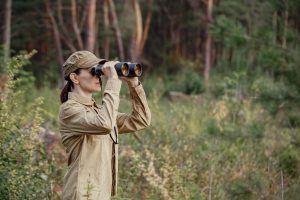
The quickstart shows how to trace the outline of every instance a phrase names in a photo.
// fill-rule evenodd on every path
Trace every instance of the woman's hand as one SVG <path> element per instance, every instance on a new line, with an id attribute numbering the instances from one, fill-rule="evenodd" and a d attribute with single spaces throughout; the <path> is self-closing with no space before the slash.
<path id="1" fill-rule="evenodd" d="M 107 61 L 109 62 L 105 62 L 103 66 L 102 71 L 105 77 L 106 76 L 108 78 L 118 78 L 118 75 L 115 68 L 115 64 L 119 63 L 117 62 L 119 61 Z"/>
<path id="2" fill-rule="evenodd" d="M 122 80 L 126 81 L 128 85 L 128 86 L 133 87 L 137 86 L 139 83 L 138 77 L 130 77 L 120 76 L 119 78 Z"/>

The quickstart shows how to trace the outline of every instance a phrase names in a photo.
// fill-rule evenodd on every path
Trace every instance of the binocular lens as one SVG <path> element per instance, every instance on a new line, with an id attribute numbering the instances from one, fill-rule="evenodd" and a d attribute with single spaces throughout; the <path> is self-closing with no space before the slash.
<path id="1" fill-rule="evenodd" d="M 140 64 L 136 64 L 134 68 L 134 72 L 136 76 L 141 76 L 142 72 L 142 69 Z"/>
<path id="2" fill-rule="evenodd" d="M 115 68 L 117 72 L 118 76 L 128 76 L 129 72 L 129 68 L 128 64 L 124 62 L 125 63 L 120 63 L 122 62 L 118 63 L 115 65 Z"/>
<path id="3" fill-rule="evenodd" d="M 121 71 L 123 76 L 127 76 L 129 72 L 129 68 L 127 64 L 123 64 L 121 68 Z"/>
<path id="4" fill-rule="evenodd" d="M 141 76 L 142 72 L 142 66 L 138 63 L 129 63 L 129 75 L 127 76 L 132 77 L 137 76 Z"/>

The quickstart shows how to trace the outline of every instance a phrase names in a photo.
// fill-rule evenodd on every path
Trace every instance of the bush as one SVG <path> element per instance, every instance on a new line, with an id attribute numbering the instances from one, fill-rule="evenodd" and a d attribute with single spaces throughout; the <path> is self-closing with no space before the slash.
<path id="1" fill-rule="evenodd" d="M 180 70 L 180 71 L 173 80 L 168 83 L 168 90 L 177 91 L 183 92 L 187 94 L 198 94 L 203 93 L 205 88 L 204 85 L 203 79 L 197 72 L 192 69 L 187 68 Z"/>
<path id="2" fill-rule="evenodd" d="M 40 130 L 40 124 L 42 123 L 41 112 L 41 106 L 43 102 L 43 98 L 37 98 L 31 103 L 27 103 L 24 92 L 28 91 L 27 86 L 31 85 L 32 81 L 32 76 L 26 76 L 26 72 L 22 71 L 21 67 L 29 63 L 29 59 L 36 51 L 29 53 L 24 52 L 13 57 L 2 65 L 7 73 L 4 83 L 4 88 L 0 95 L 1 100 L 0 105 L 0 153 L 1 157 L 0 162 L 0 195 L 1 199 L 45 199 L 50 198 L 51 194 L 50 166 L 45 153 L 44 145 L 40 142 L 37 134 Z"/>

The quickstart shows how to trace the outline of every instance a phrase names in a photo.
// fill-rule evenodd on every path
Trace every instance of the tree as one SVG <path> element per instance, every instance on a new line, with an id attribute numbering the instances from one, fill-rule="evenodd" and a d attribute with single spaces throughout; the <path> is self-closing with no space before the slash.
<path id="1" fill-rule="evenodd" d="M 124 60 L 125 57 L 124 50 L 123 42 L 121 32 L 119 25 L 118 18 L 116 12 L 115 5 L 113 0 L 105 0 L 108 1 L 108 6 L 109 4 L 110 11 L 112 18 L 112 22 L 115 33 L 115 35 L 117 43 L 118 50 L 120 58 L 118 59 L 123 60 Z"/>
<path id="2" fill-rule="evenodd" d="M 96 27 L 95 29 L 96 23 L 95 24 L 96 16 L 96 0 L 89 0 L 88 4 L 87 25 L 87 35 L 85 49 L 90 51 L 93 52 L 95 51 L 96 37 Z"/>
<path id="3" fill-rule="evenodd" d="M 143 22 L 141 10 L 140 5 L 138 0 L 132 0 L 132 5 L 135 15 L 135 25 L 134 34 L 132 34 L 131 51 L 131 60 L 135 62 L 140 62 L 143 52 L 146 41 L 148 37 L 149 30 L 152 17 L 152 0 L 149 0 L 148 3 L 149 8 L 148 11 L 145 23 L 145 26 L 143 30 Z"/>
<path id="4" fill-rule="evenodd" d="M 12 0 L 7 0 L 5 1 L 4 16 L 4 32 L 3 36 L 4 50 L 4 55 L 5 59 L 9 58 L 10 56 L 10 49 L 11 31 L 11 25 L 12 5 Z"/>
<path id="5" fill-rule="evenodd" d="M 51 10 L 51 6 L 49 0 L 45 0 L 46 10 L 49 18 L 52 25 L 53 32 L 55 43 L 56 48 L 58 55 L 58 62 L 61 67 L 60 68 L 60 77 L 58 85 L 62 88 L 63 86 L 64 80 L 63 71 L 62 67 L 64 62 L 63 54 L 61 41 L 60 39 L 60 35 L 56 21 Z"/>
<path id="6" fill-rule="evenodd" d="M 211 67 L 211 60 L 212 42 L 212 38 L 209 28 L 210 30 L 210 25 L 212 22 L 212 18 L 213 4 L 213 0 L 208 0 L 207 3 L 207 15 L 206 32 L 205 50 L 205 60 L 204 73 L 204 77 L 206 81 L 208 81 Z"/>

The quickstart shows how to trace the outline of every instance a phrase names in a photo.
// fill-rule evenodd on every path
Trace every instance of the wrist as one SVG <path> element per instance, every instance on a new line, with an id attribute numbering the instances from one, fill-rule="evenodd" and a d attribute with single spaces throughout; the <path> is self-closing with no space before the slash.
<path id="1" fill-rule="evenodd" d="M 139 85 L 139 81 L 133 81 L 135 82 L 131 81 L 129 81 L 127 82 L 128 86 L 133 87 L 135 87 Z"/>

